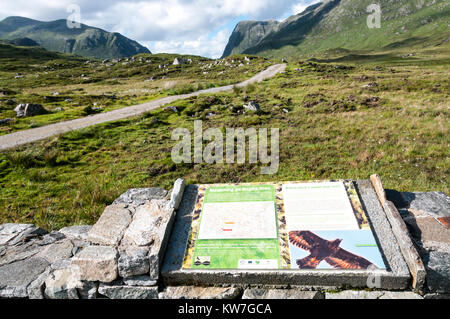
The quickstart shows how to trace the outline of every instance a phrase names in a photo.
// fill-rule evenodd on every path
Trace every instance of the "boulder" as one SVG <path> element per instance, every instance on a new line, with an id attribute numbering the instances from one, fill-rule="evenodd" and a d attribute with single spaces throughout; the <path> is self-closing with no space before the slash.
<path id="1" fill-rule="evenodd" d="M 123 204 L 118 204 L 107 207 L 97 222 L 88 233 L 88 241 L 94 244 L 109 246 L 117 246 L 120 242 L 123 236 L 123 234 L 132 220 L 132 212 Z"/>
<path id="2" fill-rule="evenodd" d="M 259 112 L 261 110 L 259 104 L 255 102 L 252 101 L 247 104 L 249 105 L 243 105 L 244 108 L 249 111 L 255 112 Z"/>
<path id="3" fill-rule="evenodd" d="M 20 104 L 15 108 L 16 116 L 19 117 L 29 117 L 46 114 L 49 112 L 41 105 L 39 104 Z"/>
<path id="4" fill-rule="evenodd" d="M 79 273 L 80 280 L 85 281 L 98 281 L 107 283 L 112 282 L 118 278 L 118 267 L 117 263 L 118 255 L 117 251 L 113 248 L 108 246 L 88 246 L 72 258 L 71 264 Z"/>

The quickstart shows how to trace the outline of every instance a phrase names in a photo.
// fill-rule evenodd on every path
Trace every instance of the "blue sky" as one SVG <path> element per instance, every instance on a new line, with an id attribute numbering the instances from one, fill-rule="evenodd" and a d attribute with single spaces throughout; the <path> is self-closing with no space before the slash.
<path id="1" fill-rule="evenodd" d="M 103 0 L 99 1 L 87 0 L 41 0 L 37 1 L 21 0 L 3 0 L 0 9 L 0 20 L 10 16 L 22 16 L 43 21 L 48 21 L 68 18 L 71 13 L 66 12 L 70 5 L 75 4 L 81 9 L 81 22 L 93 26 L 120 33 L 148 47 L 152 52 L 187 53 L 216 58 L 220 57 L 236 24 L 242 20 L 281 20 L 291 15 L 299 13 L 309 5 L 320 1 L 317 0 L 173 0 Z"/>

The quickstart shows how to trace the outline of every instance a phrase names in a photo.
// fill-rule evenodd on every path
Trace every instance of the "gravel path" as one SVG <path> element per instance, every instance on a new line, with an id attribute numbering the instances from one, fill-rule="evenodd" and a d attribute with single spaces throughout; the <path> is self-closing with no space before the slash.
<path id="1" fill-rule="evenodd" d="M 200 94 L 221 92 L 231 90 L 234 86 L 243 87 L 249 84 L 262 81 L 272 77 L 285 70 L 287 64 L 277 64 L 270 67 L 254 76 L 250 79 L 236 85 L 231 85 L 203 90 L 188 94 L 172 96 L 163 98 L 146 103 L 116 110 L 69 121 L 57 123 L 37 128 L 21 131 L 6 135 L 0 137 L 0 151 L 12 148 L 44 139 L 57 135 L 99 124 L 107 122 L 114 121 L 139 115 L 155 109 L 178 100 L 200 95 Z"/>

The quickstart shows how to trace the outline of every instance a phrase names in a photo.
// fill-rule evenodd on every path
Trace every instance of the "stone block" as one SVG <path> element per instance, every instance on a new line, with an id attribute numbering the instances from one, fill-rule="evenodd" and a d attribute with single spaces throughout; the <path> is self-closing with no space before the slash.
<path id="1" fill-rule="evenodd" d="M 112 282 L 118 277 L 118 264 L 117 266 L 118 253 L 114 248 L 106 246 L 90 246 L 85 248 L 75 256 L 72 259 L 72 265 L 78 270 L 80 280 L 85 281 L 98 281 L 107 283 Z"/>
<path id="2" fill-rule="evenodd" d="M 6 265 L 0 267 L 0 298 L 24 298 L 28 297 L 27 287 L 43 273 L 49 265 L 47 261 L 41 258 L 32 258 Z"/>
<path id="3" fill-rule="evenodd" d="M 67 239 L 63 240 L 47 246 L 39 253 L 35 257 L 40 257 L 45 259 L 51 264 L 60 260 L 68 259 L 72 257 L 72 252 L 74 247 L 71 241 Z"/>
<path id="4" fill-rule="evenodd" d="M 63 234 L 69 239 L 74 240 L 78 240 L 87 241 L 89 232 L 92 228 L 92 226 L 69 226 L 71 227 L 66 227 L 61 229 L 59 232 Z"/>
<path id="5" fill-rule="evenodd" d="M 144 276 L 139 276 L 128 278 L 124 278 L 123 281 L 125 285 L 130 286 L 137 286 L 148 287 L 155 286 L 157 285 L 157 281 L 153 280 L 152 281 L 148 275 L 142 275 Z"/>
<path id="6" fill-rule="evenodd" d="M 118 262 L 118 267 L 119 275 L 124 278 L 134 277 L 140 275 L 149 274 L 150 266 L 148 254 L 148 249 L 136 247 L 132 247 L 121 253 Z"/>
<path id="7" fill-rule="evenodd" d="M 119 198 L 115 200 L 113 204 L 128 204 L 134 206 L 139 206 L 145 204 L 154 199 L 163 199 L 167 196 L 168 192 L 166 190 L 159 188 L 145 188 L 143 189 L 129 189 L 126 193 L 122 194 Z"/>
<path id="8" fill-rule="evenodd" d="M 325 299 L 424 299 L 421 296 L 412 292 L 402 292 L 380 291 L 353 291 L 350 290 L 337 293 L 326 293 Z"/>
<path id="9" fill-rule="evenodd" d="M 121 204 L 117 205 L 112 205 L 107 207 L 97 222 L 88 233 L 88 241 L 95 244 L 107 246 L 118 246 L 122 238 L 125 231 L 132 220 L 132 214 L 130 210 L 126 208 L 126 205 Z"/>
<path id="10" fill-rule="evenodd" d="M 182 286 L 178 286 L 176 287 L 167 287 L 164 291 L 159 294 L 159 299 L 210 299 L 208 300 L 217 299 L 224 299 L 229 300 L 236 299 L 240 295 L 242 290 L 239 288 L 230 288 L 208 287 Z"/>
<path id="11" fill-rule="evenodd" d="M 99 288 L 99 294 L 100 294 L 110 299 L 130 299 L 134 300 L 139 299 L 158 299 L 158 287 L 143 287 L 121 286 L 113 286 L 101 284 Z"/>
<path id="12" fill-rule="evenodd" d="M 402 194 L 405 201 L 409 203 L 409 209 L 417 210 L 426 212 L 436 218 L 443 217 L 450 217 L 450 197 L 444 193 L 440 192 L 430 192 L 426 193 L 420 192 L 412 193 L 406 192 Z"/>
<path id="13" fill-rule="evenodd" d="M 324 295 L 318 291 L 304 291 L 297 289 L 246 289 L 243 295 L 243 299 L 273 299 L 277 300 L 288 299 L 324 299 Z"/>

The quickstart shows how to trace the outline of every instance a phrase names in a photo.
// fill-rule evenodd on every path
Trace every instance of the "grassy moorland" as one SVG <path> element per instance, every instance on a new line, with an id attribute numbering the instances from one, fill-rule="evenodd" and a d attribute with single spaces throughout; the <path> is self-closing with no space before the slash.
<path id="1" fill-rule="evenodd" d="M 102 61 L 49 52 L 39 48 L 23 48 L 0 43 L 0 119 L 9 118 L 14 120 L 0 127 L 0 135 L 71 119 L 142 103 L 166 96 L 193 92 L 201 89 L 232 84 L 245 80 L 266 68 L 269 62 L 265 59 L 253 57 L 249 62 L 244 60 L 245 56 L 240 56 L 223 60 L 220 64 L 213 60 L 195 56 L 185 56 L 166 54 L 141 54 L 129 59 Z M 30 118 L 15 118 L 14 108 L 21 103 L 39 103 L 50 113 Z M 172 65 L 176 57 L 193 61 L 180 65 Z"/>
<path id="2" fill-rule="evenodd" d="M 337 57 L 333 59 L 312 61 L 290 60 L 286 72 L 264 82 L 229 92 L 181 100 L 173 104 L 179 109 L 179 113 L 160 109 L 138 117 L 88 128 L 0 154 L 0 222 L 25 222 L 37 224 L 48 229 L 56 229 L 71 224 L 93 224 L 106 206 L 127 189 L 152 186 L 170 188 L 175 178 L 184 177 L 190 183 L 207 183 L 328 179 L 350 178 L 354 179 L 365 178 L 374 173 L 381 174 L 386 187 L 402 191 L 438 191 L 449 192 L 450 154 L 449 124 L 450 110 L 449 45 L 405 56 L 403 52 L 374 55 Z M 211 127 L 271 127 L 280 128 L 280 170 L 275 176 L 260 176 L 260 165 L 196 164 L 174 164 L 171 159 L 171 149 L 177 142 L 170 140 L 174 128 L 183 127 L 193 130 L 193 120 L 202 119 L 204 129 Z M 262 109 L 260 113 L 242 112 L 242 105 L 248 101 L 257 101 Z M 105 81 L 96 83 L 97 90 L 115 90 L 120 88 Z M 129 81 L 136 81 L 145 77 L 128 75 Z M 28 94 L 33 88 L 23 88 L 20 94 Z M 72 90 L 74 100 L 79 96 Z"/>

